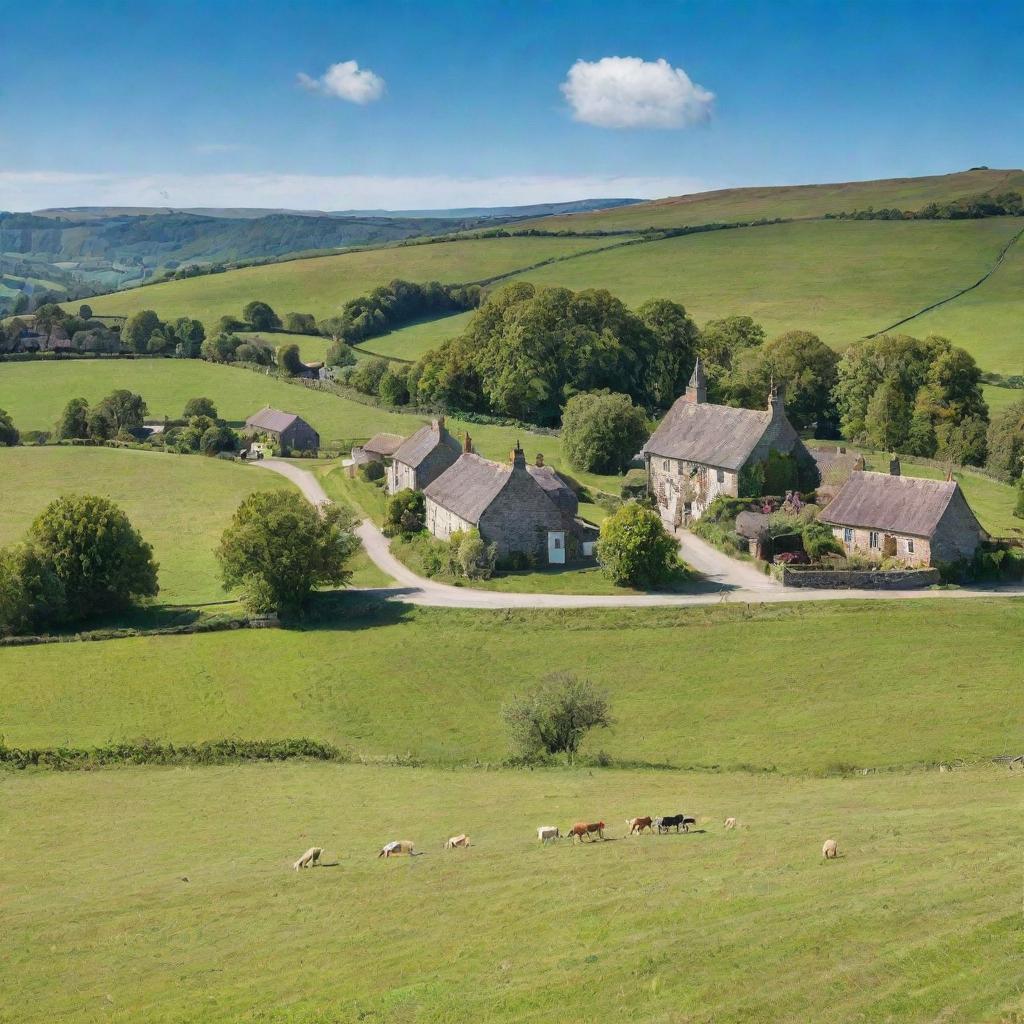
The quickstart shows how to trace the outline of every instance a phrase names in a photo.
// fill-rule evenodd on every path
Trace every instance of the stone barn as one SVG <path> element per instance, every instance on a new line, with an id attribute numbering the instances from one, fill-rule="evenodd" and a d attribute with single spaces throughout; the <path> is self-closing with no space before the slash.
<path id="1" fill-rule="evenodd" d="M 858 470 L 851 474 L 834 499 L 819 515 L 819 520 L 833 527 L 833 533 L 848 553 L 857 552 L 877 559 L 894 558 L 910 566 L 930 566 L 972 558 L 986 535 L 956 482 L 950 478 L 939 480 L 902 477 L 899 459 L 892 459 L 889 474 Z"/>
<path id="2" fill-rule="evenodd" d="M 387 491 L 392 495 L 403 489 L 422 491 L 433 481 L 454 464 L 462 453 L 462 445 L 446 430 L 444 417 L 440 416 L 410 436 L 393 452 L 392 461 L 387 473 Z"/>
<path id="3" fill-rule="evenodd" d="M 305 421 L 296 414 L 281 411 L 268 406 L 246 420 L 242 433 L 249 437 L 267 436 L 282 447 L 298 451 L 317 451 L 320 446 L 320 435 Z"/>

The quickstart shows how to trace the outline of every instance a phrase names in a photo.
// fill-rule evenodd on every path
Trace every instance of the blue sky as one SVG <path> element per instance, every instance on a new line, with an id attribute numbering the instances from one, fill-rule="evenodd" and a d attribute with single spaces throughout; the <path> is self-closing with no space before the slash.
<path id="1" fill-rule="evenodd" d="M 155 4 L 37 0 L 27 23 L 25 0 L 0 0 L 0 25 L 26 24 L 23 46 L 9 31 L 0 66 L 0 209 L 29 209 L 48 205 L 133 204 L 404 208 L 563 200 L 598 195 L 656 196 L 710 188 L 942 173 L 978 164 L 1007 168 L 1024 163 L 1024 3 L 899 3 L 552 2 L 438 3 L 178 2 Z"/>

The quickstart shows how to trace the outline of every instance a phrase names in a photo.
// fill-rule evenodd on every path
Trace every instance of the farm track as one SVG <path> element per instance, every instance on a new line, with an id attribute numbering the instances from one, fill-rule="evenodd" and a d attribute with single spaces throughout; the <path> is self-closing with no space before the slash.
<path id="1" fill-rule="evenodd" d="M 650 594 L 622 596 L 543 594 L 485 591 L 439 583 L 416 575 L 391 553 L 389 542 L 371 520 L 363 519 L 356 531 L 371 561 L 397 583 L 397 587 L 369 589 L 362 591 L 389 600 L 426 606 L 477 609 L 555 609 L 681 607 L 731 603 L 787 603 L 808 601 L 945 599 L 987 597 L 1024 597 L 1024 587 L 963 588 L 955 590 L 881 591 L 817 590 L 786 590 L 744 563 L 730 558 L 689 533 L 680 542 L 681 556 L 701 571 L 706 579 L 689 594 Z M 251 464 L 281 474 L 297 486 L 308 501 L 318 507 L 332 503 L 318 480 L 310 471 L 280 459 L 267 459 Z"/>

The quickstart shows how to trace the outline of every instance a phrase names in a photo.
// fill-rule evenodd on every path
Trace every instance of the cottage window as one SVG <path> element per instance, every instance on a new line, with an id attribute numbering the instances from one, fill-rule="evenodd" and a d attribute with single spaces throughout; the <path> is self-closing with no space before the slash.
<path id="1" fill-rule="evenodd" d="M 663 462 L 663 470 L 667 472 L 670 470 L 670 461 L 666 459 Z"/>
<path id="2" fill-rule="evenodd" d="M 914 554 L 914 541 L 911 537 L 906 540 L 906 550 L 908 554 Z"/>
<path id="3" fill-rule="evenodd" d="M 843 535 L 844 543 L 848 545 L 852 544 L 854 540 L 854 532 L 852 528 L 844 528 Z"/>
<path id="4" fill-rule="evenodd" d="M 870 531 L 869 536 L 869 544 L 870 548 L 875 549 L 879 548 L 879 533 L 875 531 Z"/>
<path id="5" fill-rule="evenodd" d="M 724 483 L 725 479 L 725 472 L 721 469 L 717 469 L 717 483 Z"/>
<path id="6" fill-rule="evenodd" d="M 553 547 L 555 551 L 561 549 L 561 538 L 557 537 L 553 537 Z"/>

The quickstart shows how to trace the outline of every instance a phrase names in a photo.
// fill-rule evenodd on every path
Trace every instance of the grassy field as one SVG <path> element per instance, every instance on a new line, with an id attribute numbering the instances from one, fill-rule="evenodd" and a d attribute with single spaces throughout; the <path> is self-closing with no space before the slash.
<path id="1" fill-rule="evenodd" d="M 531 224 L 557 230 L 641 230 L 648 227 L 666 228 L 718 222 L 737 222 L 768 218 L 807 218 L 871 207 L 916 210 L 929 203 L 987 192 L 997 193 L 1009 190 L 1024 190 L 1024 170 L 977 170 L 937 176 L 813 185 L 737 188 L 662 199 L 634 206 L 542 219 Z"/>
<path id="2" fill-rule="evenodd" d="M 752 315 L 771 334 L 796 328 L 814 331 L 833 347 L 842 348 L 863 335 L 879 330 L 977 280 L 988 269 L 1007 240 L 1024 225 L 1020 218 L 995 218 L 990 220 L 946 222 L 808 222 L 715 232 L 620 248 L 545 267 L 521 276 L 538 284 L 557 284 L 572 288 L 605 287 L 634 307 L 650 297 L 666 297 L 681 302 L 700 324 L 712 318 L 733 314 Z M 1005 347 L 980 319 L 964 323 L 951 339 L 971 351 L 984 369 L 1019 373 L 1021 355 L 1008 363 Z M 901 329 L 912 334 L 916 322 Z"/>
<path id="3" fill-rule="evenodd" d="M 0 990 L 0 1019 L 6 1023 L 89 1022 L 320 1024 L 361 1020 L 542 1022 L 556 1019 L 631 1020 L 701 1024 L 1008 1021 L 1020 1007 L 1020 778 L 994 769 L 829 781 L 609 771 L 473 772 L 292 764 L 198 769 L 127 769 L 71 774 L 4 774 L 0 889 L 4 904 L 5 983 Z M 682 809 L 699 817 L 699 833 L 623 839 L 623 818 Z M 582 818 L 607 820 L 611 842 L 541 847 L 535 828 Z M 392 838 L 411 838 L 424 857 L 379 861 L 374 852 Z M 334 866 L 295 874 L 289 862 L 315 842 Z M 463 830 L 473 838 L 471 849 L 442 853 L 443 839 Z M 839 840 L 841 858 L 824 864 L 819 851 L 826 836 Z M 725 815 L 738 816 L 740 829 L 722 830 Z"/>
<path id="4" fill-rule="evenodd" d="M 471 310 L 449 316 L 420 322 L 379 337 L 370 339 L 355 348 L 357 352 L 361 351 L 394 359 L 414 361 L 446 340 L 461 333 L 474 315 Z"/>
<path id="5" fill-rule="evenodd" d="M 915 335 L 933 333 L 955 338 L 973 336 L 984 340 L 984 368 L 1008 374 L 1024 374 L 1024 238 L 1010 249 L 1004 262 L 989 279 L 976 289 L 937 309 L 914 319 L 902 329 Z"/>
<path id="6" fill-rule="evenodd" d="M 141 737 L 177 742 L 222 737 L 311 736 L 369 755 L 407 754 L 439 762 L 496 761 L 508 753 L 500 715 L 502 702 L 552 671 L 573 671 L 609 691 L 618 725 L 588 740 L 587 751 L 605 750 L 614 758 L 666 764 L 824 771 L 839 765 L 874 767 L 991 756 L 1020 748 L 1020 641 L 1024 601 L 990 598 L 659 609 L 490 612 L 386 605 L 328 628 L 140 639 L 0 650 L 3 701 L 0 731 L 11 745 L 81 745 Z"/>
<path id="7" fill-rule="evenodd" d="M 275 377 L 194 360 L 111 360 L 12 364 L 0 367 L 0 407 L 10 412 L 18 429 L 51 429 L 68 399 L 81 396 L 93 402 L 116 388 L 127 388 L 143 395 L 154 418 L 179 416 L 187 399 L 203 395 L 214 400 L 221 416 L 237 425 L 267 404 L 300 414 L 320 433 L 323 445 L 368 438 L 380 430 L 409 435 L 428 420 L 424 417 L 389 411 L 281 381 Z M 450 418 L 449 427 L 460 439 L 467 429 L 471 432 L 476 449 L 489 458 L 505 459 L 519 438 L 531 459 L 541 451 L 547 462 L 570 473 L 585 484 L 618 493 L 618 478 L 571 471 L 562 457 L 560 437 L 534 434 L 516 428 L 469 424 Z"/>
<path id="8" fill-rule="evenodd" d="M 990 416 L 994 417 L 1011 405 L 1024 400 L 1024 390 L 1006 388 L 989 385 L 984 385 L 983 390 L 985 400 L 989 408 Z"/>
<path id="9" fill-rule="evenodd" d="M 45 447 L 41 448 L 0 448 L 0 480 L 4 481 L 0 517 L 0 546 L 20 539 L 35 518 L 51 500 L 64 493 L 91 493 L 114 499 L 153 548 L 159 565 L 160 603 L 199 603 L 228 600 L 230 596 L 221 589 L 214 550 L 237 505 L 252 491 L 292 488 L 283 478 L 236 464 L 199 457 L 98 448 Z"/>
<path id="10" fill-rule="evenodd" d="M 163 320 L 188 315 L 211 327 L 223 314 L 239 315 L 243 306 L 253 298 L 267 302 L 281 315 L 290 312 L 309 312 L 320 318 L 335 314 L 346 301 L 397 278 L 420 282 L 464 283 L 484 279 L 552 258 L 611 244 L 621 239 L 579 238 L 527 238 L 523 237 L 383 248 L 294 261 L 159 284 L 92 298 L 88 301 L 97 315 L 129 315 L 141 309 L 154 309 Z"/>
<path id="11" fill-rule="evenodd" d="M 301 359 L 306 362 L 324 361 L 330 343 L 330 339 L 318 336 L 280 332 L 239 332 L 239 337 L 248 340 L 256 340 L 272 346 L 275 350 L 283 345 L 294 343 L 299 345 Z"/>

